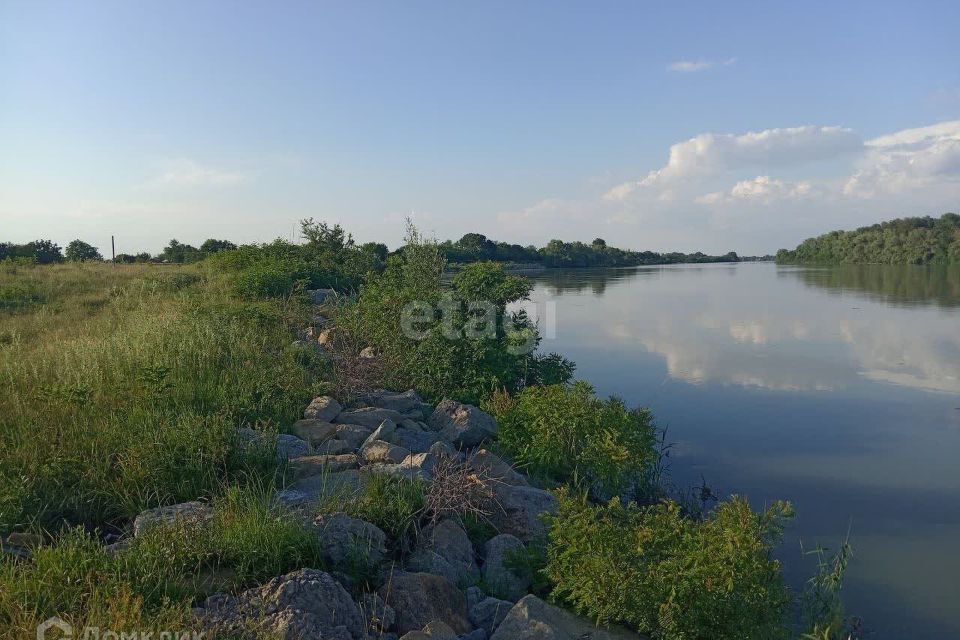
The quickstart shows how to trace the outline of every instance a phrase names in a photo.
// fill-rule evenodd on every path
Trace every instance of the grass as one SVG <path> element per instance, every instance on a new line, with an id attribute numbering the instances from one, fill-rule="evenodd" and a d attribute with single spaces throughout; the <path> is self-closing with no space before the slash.
<path id="1" fill-rule="evenodd" d="M 156 526 L 135 539 L 127 550 L 110 555 L 99 542 L 78 528 L 61 533 L 54 545 L 39 548 L 30 563 L 0 563 L 0 637 L 20 638 L 32 634 L 37 624 L 52 615 L 59 615 L 78 628 L 89 626 L 116 629 L 172 630 L 190 628 L 190 605 L 217 591 L 238 589 L 298 568 L 323 567 L 317 538 L 288 515 L 271 508 L 269 487 L 231 488 L 213 502 L 213 518 L 204 524 Z"/>
<path id="2" fill-rule="evenodd" d="M 235 428 L 247 424 L 275 430 L 292 422 L 310 397 L 313 380 L 301 354 L 288 346 L 292 338 L 287 326 L 301 311 L 287 300 L 240 304 L 219 279 L 188 268 L 83 264 L 41 267 L 0 266 L 0 291 L 20 287 L 35 291 L 43 303 L 0 311 L 0 426 L 0 533 L 26 528 L 56 531 L 80 524 L 88 529 L 115 529 L 145 508 L 216 494 L 226 479 L 271 472 L 260 455 L 237 447 Z"/>

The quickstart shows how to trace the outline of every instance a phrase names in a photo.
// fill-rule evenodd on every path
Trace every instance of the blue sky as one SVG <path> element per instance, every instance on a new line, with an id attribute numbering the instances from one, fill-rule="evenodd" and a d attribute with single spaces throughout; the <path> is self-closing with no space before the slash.
<path id="1" fill-rule="evenodd" d="M 768 252 L 818 233 L 901 215 L 937 214 L 960 207 L 960 3 L 806 3 L 474 2 L 0 2 L 0 239 L 22 241 L 48 236 L 64 244 L 77 236 L 105 248 L 114 233 L 122 250 L 158 250 L 172 237 L 194 244 L 213 236 L 248 242 L 290 236 L 296 219 L 307 216 L 340 222 L 360 240 L 400 241 L 406 214 L 427 232 L 446 239 L 472 230 L 513 242 L 606 238 L 609 243 L 639 249 Z"/>

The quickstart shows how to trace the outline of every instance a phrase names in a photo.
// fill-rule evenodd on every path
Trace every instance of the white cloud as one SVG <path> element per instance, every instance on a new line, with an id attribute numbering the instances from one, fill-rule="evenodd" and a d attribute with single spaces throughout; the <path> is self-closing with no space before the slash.
<path id="1" fill-rule="evenodd" d="M 859 168 L 844 185 L 844 195 L 865 198 L 872 198 L 884 193 L 894 194 L 929 188 L 933 186 L 960 182 L 960 121 L 949 121 L 925 127 L 904 130 L 870 140 L 866 144 L 867 152 L 860 163 Z"/>
<path id="2" fill-rule="evenodd" d="M 714 61 L 701 59 L 697 60 L 684 60 L 676 61 L 668 65 L 667 70 L 674 72 L 687 73 L 702 71 L 710 69 L 717 66 L 729 66 L 735 64 L 737 58 L 730 58 L 720 61 Z"/>
<path id="3" fill-rule="evenodd" d="M 241 173 L 205 166 L 195 161 L 188 159 L 176 159 L 164 163 L 162 171 L 152 182 L 153 185 L 188 187 L 199 186 L 232 186 L 246 181 L 247 176 Z"/>
<path id="4" fill-rule="evenodd" d="M 715 204 L 735 202 L 750 202 L 767 204 L 780 200 L 809 197 L 815 193 L 813 184 L 809 181 L 789 182 L 765 176 L 758 176 L 754 178 L 738 182 L 728 191 L 716 191 L 697 197 L 696 202 L 700 204 Z"/>
<path id="5" fill-rule="evenodd" d="M 787 166 L 834 158 L 839 155 L 864 149 L 859 135 L 850 129 L 834 126 L 803 126 L 788 128 L 778 128 L 742 134 L 703 134 L 671 146 L 667 165 L 650 172 L 641 180 L 623 183 L 612 188 L 604 196 L 605 200 L 622 201 L 640 188 L 658 186 L 677 181 L 716 174 L 721 172 L 752 167 Z"/>

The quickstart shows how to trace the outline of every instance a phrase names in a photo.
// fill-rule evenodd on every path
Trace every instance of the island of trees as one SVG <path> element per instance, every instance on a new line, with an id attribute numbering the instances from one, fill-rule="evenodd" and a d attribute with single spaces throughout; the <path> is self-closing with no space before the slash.
<path id="1" fill-rule="evenodd" d="M 804 241 L 794 250 L 781 249 L 775 257 L 778 263 L 887 264 L 960 264 L 960 215 L 945 212 L 940 218 L 926 217 L 901 218 L 848 231 L 835 231 Z"/>

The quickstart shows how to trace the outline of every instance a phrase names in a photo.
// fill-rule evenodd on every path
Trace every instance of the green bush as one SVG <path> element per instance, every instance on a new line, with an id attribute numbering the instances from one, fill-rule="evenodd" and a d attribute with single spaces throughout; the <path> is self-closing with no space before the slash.
<path id="1" fill-rule="evenodd" d="M 596 397 L 591 386 L 581 381 L 571 386 L 557 385 L 527 387 L 514 397 L 503 393 L 495 395 L 486 407 L 494 413 L 499 423 L 498 442 L 505 452 L 528 473 L 554 482 L 582 484 L 607 497 L 629 488 L 628 483 L 642 480 L 655 461 L 655 431 L 649 411 L 645 409 L 628 410 L 620 399 L 614 398 L 605 401 Z"/>
<path id="2" fill-rule="evenodd" d="M 518 389 L 533 375 L 539 361 L 532 353 L 540 339 L 534 326 L 522 313 L 506 314 L 508 304 L 527 298 L 531 285 L 527 279 L 506 274 L 501 265 L 490 263 L 471 264 L 455 275 L 451 282 L 444 282 L 444 261 L 435 243 L 423 240 L 411 226 L 402 254 L 390 258 L 383 274 L 369 280 L 362 288 L 358 300 L 344 307 L 337 316 L 339 336 L 353 350 L 373 345 L 385 362 L 386 379 L 381 382 L 386 387 L 415 388 L 430 399 L 449 397 L 475 403 L 498 388 Z"/>
<path id="3" fill-rule="evenodd" d="M 407 549 L 418 529 L 420 521 L 424 514 L 426 487 L 422 481 L 374 475 L 367 482 L 361 495 L 347 502 L 346 506 L 339 505 L 351 516 L 373 523 L 386 533 L 398 549 Z"/>
<path id="4" fill-rule="evenodd" d="M 788 503 L 776 503 L 762 513 L 753 513 L 746 501 L 735 497 L 723 503 L 704 522 L 685 518 L 677 504 L 670 502 L 647 507 L 625 506 L 615 499 L 605 506 L 593 506 L 585 499 L 561 491 L 558 514 L 547 518 L 550 528 L 546 574 L 554 585 L 553 596 L 570 604 L 579 612 L 603 623 L 624 623 L 657 640 L 762 640 L 787 637 L 785 621 L 791 601 L 784 585 L 779 563 L 771 557 L 771 549 L 781 538 L 783 521 L 793 515 Z"/>

